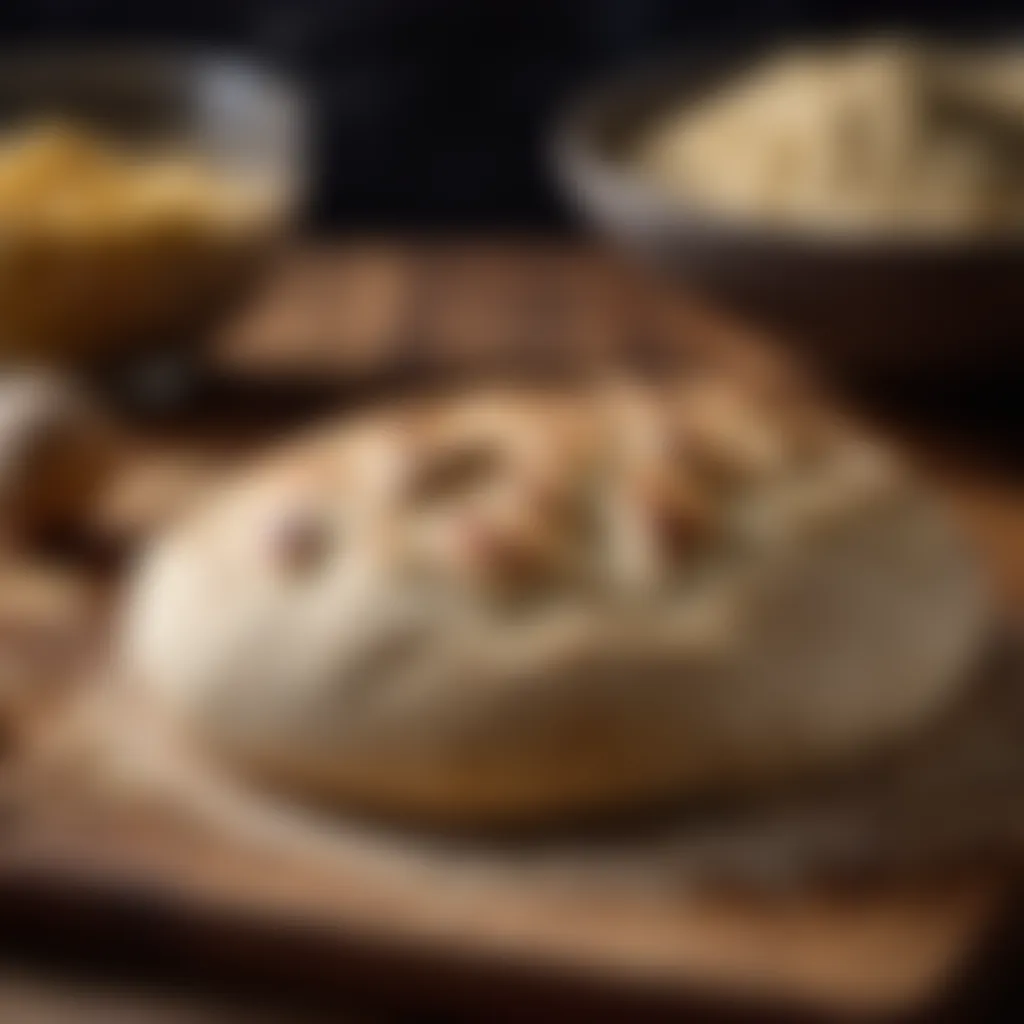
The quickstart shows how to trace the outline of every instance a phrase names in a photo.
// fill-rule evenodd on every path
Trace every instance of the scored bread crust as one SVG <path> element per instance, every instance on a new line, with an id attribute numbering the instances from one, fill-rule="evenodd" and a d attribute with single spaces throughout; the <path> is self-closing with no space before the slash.
<path id="1" fill-rule="evenodd" d="M 745 790 L 817 772 L 870 752 L 919 726 L 965 684 L 987 633 L 988 608 L 973 562 L 944 517 L 881 449 L 801 396 L 700 377 L 662 390 L 613 389 L 568 396 L 498 392 L 400 407 L 301 440 L 240 477 L 151 546 L 130 588 L 124 636 L 125 676 L 208 751 L 275 786 L 382 814 L 466 824 L 506 824 L 620 809 L 665 799 Z"/>

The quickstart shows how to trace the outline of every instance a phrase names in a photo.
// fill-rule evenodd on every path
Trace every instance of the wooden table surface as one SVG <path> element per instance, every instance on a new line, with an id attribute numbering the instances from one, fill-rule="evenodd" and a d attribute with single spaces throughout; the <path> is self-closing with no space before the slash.
<path id="1" fill-rule="evenodd" d="M 184 406 L 174 403 L 132 425 L 134 449 L 123 475 L 126 490 L 157 477 L 187 492 L 195 483 L 188 466 L 213 465 L 324 414 L 412 388 L 432 388 L 481 377 L 529 375 L 556 378 L 617 367 L 652 376 L 670 372 L 703 350 L 761 351 L 764 340 L 725 317 L 652 282 L 595 248 L 525 239 L 416 242 L 365 240 L 296 252 L 209 345 L 209 359 Z M 776 920 L 746 934 L 742 970 L 764 970 L 766 946 L 791 943 L 804 959 L 787 966 L 798 983 L 851 1000 L 858 988 L 876 986 L 880 1004 L 958 973 L 1011 903 L 1011 889 L 1002 878 L 978 878 L 935 890 L 863 899 L 781 925 Z M 1013 417 L 980 404 L 980 418 L 947 401 L 937 421 L 886 420 L 896 439 L 930 472 L 971 526 L 1009 604 L 1024 600 L 1024 488 L 1014 450 L 1021 426 Z M 0 876 L 0 914 L 29 925 L 42 921 L 20 881 L 33 875 Z M 135 538 L 176 503 L 156 485 L 132 526 Z M 698 931 L 672 939 L 696 964 L 706 954 Z M 993 989 L 995 954 L 972 966 L 989 970 L 982 988 Z M 98 915 L 102 906 L 88 901 L 76 905 Z M 4 987 L 0 984 L 0 1020 L 15 1019 L 4 1013 Z M 861 977 L 851 958 L 864 957 Z"/>

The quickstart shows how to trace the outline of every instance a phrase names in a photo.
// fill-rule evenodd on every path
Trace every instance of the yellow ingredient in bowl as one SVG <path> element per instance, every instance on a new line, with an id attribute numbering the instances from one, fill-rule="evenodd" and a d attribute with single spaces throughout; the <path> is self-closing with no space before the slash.
<path id="1" fill-rule="evenodd" d="M 186 329 L 192 314 L 224 292 L 269 238 L 280 219 L 281 198 L 270 183 L 240 172 L 221 169 L 199 154 L 178 147 L 140 148 L 117 144 L 76 125 L 46 121 L 0 137 L 0 352 L 6 355 L 79 356 L 103 354 L 131 342 L 153 340 L 166 333 Z"/>

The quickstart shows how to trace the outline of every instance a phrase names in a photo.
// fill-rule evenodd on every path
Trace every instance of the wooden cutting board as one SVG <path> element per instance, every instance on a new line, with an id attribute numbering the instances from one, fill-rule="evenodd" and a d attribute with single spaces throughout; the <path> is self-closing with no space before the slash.
<path id="1" fill-rule="evenodd" d="M 766 1007 L 792 1015 L 907 1014 L 963 996 L 990 959 L 982 955 L 1008 926 L 1014 886 L 1005 875 L 971 874 L 762 897 L 732 892 L 599 891 L 567 885 L 539 885 L 522 875 L 476 877 L 471 863 L 411 857 L 405 840 L 366 845 L 358 841 L 285 848 L 152 809 L 129 794 L 108 801 L 80 797 L 71 785 L 25 797 L 23 791 L 0 805 L 0 917 L 9 936 L 138 964 L 173 963 L 180 973 L 300 992 L 353 993 L 390 1007 L 468 1012 L 481 1018 L 622 1019 L 691 1009 L 762 1018 Z M 282 266 L 261 295 L 211 344 L 208 363 L 178 402 L 123 418 L 124 452 L 117 484 L 84 517 L 115 544 L 114 563 L 158 522 L 240 456 L 321 415 L 412 389 L 446 387 L 457 381 L 526 374 L 557 378 L 625 364 L 634 372 L 658 376 L 697 358 L 763 359 L 763 341 L 587 248 L 508 240 L 502 243 L 363 243 L 298 252 Z M 1024 490 L 1004 465 L 981 462 L 969 446 L 902 428 L 897 435 L 942 485 L 977 537 L 1011 603 L 1024 596 Z M 107 558 L 75 570 L 105 589 Z M 16 776 L 20 745 L 13 735 L 5 762 Z M 81 674 L 72 658 L 64 675 Z"/>

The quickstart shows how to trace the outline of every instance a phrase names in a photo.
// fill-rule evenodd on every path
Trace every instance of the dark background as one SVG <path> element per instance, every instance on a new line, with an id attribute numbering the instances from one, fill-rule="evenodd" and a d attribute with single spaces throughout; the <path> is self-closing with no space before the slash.
<path id="1" fill-rule="evenodd" d="M 0 0 L 0 35 L 8 46 L 63 39 L 168 41 L 248 48 L 291 67 L 306 87 L 312 103 L 316 170 L 310 218 L 317 227 L 486 226 L 553 226 L 565 221 L 548 180 L 541 143 L 553 113 L 578 84 L 662 50 L 800 34 L 842 33 L 887 26 L 918 26 L 941 30 L 971 27 L 1009 32 L 1024 19 L 1024 4 L 960 1 L 884 3 L 849 0 L 417 0 L 73 0 Z"/>

